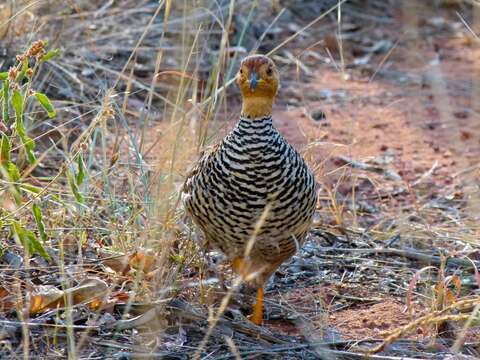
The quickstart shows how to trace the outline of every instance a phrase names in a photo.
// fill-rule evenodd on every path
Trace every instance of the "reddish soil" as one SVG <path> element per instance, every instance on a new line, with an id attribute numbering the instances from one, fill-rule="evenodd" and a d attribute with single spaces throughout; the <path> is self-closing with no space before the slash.
<path id="1" fill-rule="evenodd" d="M 434 192 L 469 201 L 470 216 L 478 218 L 480 203 L 477 190 L 470 186 L 480 180 L 478 161 L 480 154 L 480 86 L 473 81 L 480 78 L 480 43 L 463 28 L 455 33 L 429 28 L 428 22 L 432 14 L 423 14 L 418 17 L 419 31 L 429 33 L 414 40 L 399 38 L 397 28 L 402 26 L 400 21 L 382 29 L 383 36 L 392 40 L 393 47 L 389 52 L 373 56 L 369 66 L 359 66 L 342 72 L 319 61 L 306 62 L 312 73 L 299 81 L 294 63 L 281 69 L 285 78 L 273 114 L 275 124 L 290 142 L 301 151 L 316 171 L 317 180 L 326 188 L 336 186 L 339 192 L 347 196 L 353 187 L 351 178 L 341 178 L 346 170 L 338 169 L 344 165 L 337 157 L 342 156 L 365 163 L 372 163 L 398 174 L 400 179 L 380 182 L 368 173 L 358 176 L 364 181 L 358 191 L 365 194 L 380 191 L 391 193 L 400 187 L 414 186 L 417 193 L 429 195 Z M 331 306 L 341 292 L 331 287 L 319 285 L 314 287 L 294 289 L 266 297 L 299 313 L 308 310 L 320 329 L 327 323 L 336 329 L 344 339 L 380 338 L 384 332 L 406 325 L 410 320 L 401 299 L 380 295 L 365 288 L 353 290 L 349 288 L 348 301 L 343 309 L 335 310 Z M 413 206 L 411 192 L 407 191 L 383 204 L 391 212 L 399 212 Z M 266 325 L 271 328 L 289 334 L 301 335 L 304 330 L 296 322 L 269 320 Z M 237 118 L 231 114 L 239 112 L 237 100 L 232 99 L 227 122 L 215 123 L 223 132 L 232 127 Z M 362 298 L 376 298 L 371 302 L 352 300 L 352 296 Z M 305 44 L 292 43 L 289 47 L 300 51 Z M 354 61 L 347 51 L 346 62 Z M 451 17 L 445 16 L 446 23 L 453 21 Z M 325 322 L 325 309 L 329 318 Z"/>
<path id="2" fill-rule="evenodd" d="M 480 85 L 480 62 L 480 42 L 464 32 L 460 36 L 434 35 L 415 41 L 415 56 L 409 58 L 408 49 L 411 44 L 401 42 L 388 56 L 388 62 L 395 64 L 393 69 L 373 74 L 380 66 L 371 71 L 354 70 L 348 72 L 350 79 L 345 81 L 342 72 L 322 67 L 315 71 L 308 82 L 299 82 L 282 89 L 274 117 L 277 126 L 292 144 L 303 150 L 312 165 L 320 166 L 317 174 L 321 183 L 331 187 L 340 177 L 335 173 L 339 166 L 336 157 L 340 155 L 365 162 L 375 159 L 391 159 L 382 164 L 400 175 L 404 183 L 416 183 L 417 189 L 423 186 L 428 192 L 449 193 L 467 199 L 469 208 L 478 209 L 480 202 L 478 192 L 471 185 L 480 181 L 479 159 L 480 155 Z M 407 324 L 410 320 L 400 299 L 385 297 L 374 304 L 355 303 L 343 310 L 328 313 L 328 323 L 336 329 L 344 339 L 378 338 L 385 332 Z M 298 309 L 316 309 L 321 302 L 327 309 L 333 298 L 327 289 L 309 288 L 292 290 L 284 296 L 292 307 Z M 388 204 L 391 210 L 395 207 L 401 208 L 412 201 L 407 194 Z M 292 326 L 275 322 L 269 325 L 292 334 Z M 469 215 L 478 220 L 478 212 L 473 211 Z M 289 105 L 294 98 L 296 105 Z M 373 297 L 372 293 L 363 296 Z M 312 142 L 319 142 L 312 147 Z"/>
<path id="3" fill-rule="evenodd" d="M 372 338 L 382 338 L 386 331 L 387 332 L 408 324 L 411 320 L 409 317 L 404 305 L 394 299 L 387 299 L 374 305 L 359 306 L 353 309 L 348 309 L 330 315 L 329 320 L 330 325 L 335 327 L 341 334 L 342 338 L 349 340 Z"/>
<path id="4" fill-rule="evenodd" d="M 395 298 L 376 293 L 367 287 L 345 285 L 337 286 L 328 285 L 294 289 L 284 294 L 275 295 L 276 302 L 293 313 L 298 314 L 298 318 L 292 321 L 279 320 L 267 321 L 267 326 L 272 329 L 289 335 L 303 333 L 305 329 L 301 320 L 304 315 L 314 324 L 316 330 L 324 330 L 328 327 L 335 329 L 344 340 L 354 340 L 372 338 L 380 339 L 388 332 L 405 325 L 411 321 L 405 303 Z M 415 310 L 414 314 L 417 318 L 421 313 L 414 303 Z M 417 334 L 410 334 L 409 338 L 416 338 Z M 418 334 L 422 333 L 422 329 L 418 329 Z"/>
<path id="5" fill-rule="evenodd" d="M 277 125 L 290 141 L 298 147 L 320 140 L 324 143 L 315 148 L 313 162 L 320 163 L 327 157 L 333 157 L 340 154 L 361 160 L 379 156 L 388 152 L 394 156 L 394 166 L 400 174 L 410 180 L 418 179 L 436 163 L 435 172 L 437 181 L 449 183 L 448 176 L 477 163 L 480 152 L 480 114 L 473 110 L 472 74 L 480 74 L 480 62 L 472 60 L 480 57 L 480 46 L 473 47 L 457 40 L 452 40 L 444 43 L 445 49 L 441 64 L 425 71 L 422 66 L 405 72 L 419 77 L 420 83 L 401 85 L 395 80 L 374 80 L 370 82 L 368 77 L 353 73 L 351 80 L 343 80 L 341 73 L 331 70 L 318 71 L 311 82 L 295 90 L 300 94 L 306 94 L 301 107 L 292 107 L 287 110 L 277 110 L 274 115 Z M 322 110 L 326 116 L 325 120 L 315 121 L 308 114 L 315 110 Z M 321 100 L 315 99 L 321 91 L 331 91 L 333 99 Z M 433 84 L 429 76 L 443 77 L 441 84 Z M 425 54 L 426 58 L 434 59 L 433 54 Z M 336 100 L 336 94 L 341 94 Z"/>

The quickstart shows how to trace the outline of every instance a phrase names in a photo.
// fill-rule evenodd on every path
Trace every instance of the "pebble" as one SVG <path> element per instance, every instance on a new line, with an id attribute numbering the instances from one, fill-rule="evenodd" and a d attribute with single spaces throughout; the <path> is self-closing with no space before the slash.
<path id="1" fill-rule="evenodd" d="M 314 109 L 310 114 L 311 118 L 316 121 L 321 121 L 326 119 L 326 114 L 322 111 L 324 110 L 318 109 Z"/>

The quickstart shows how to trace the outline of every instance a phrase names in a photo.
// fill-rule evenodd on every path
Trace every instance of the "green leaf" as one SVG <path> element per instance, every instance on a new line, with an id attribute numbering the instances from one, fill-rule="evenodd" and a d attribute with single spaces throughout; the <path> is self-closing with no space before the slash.
<path id="1" fill-rule="evenodd" d="M 37 253 L 42 256 L 46 261 L 51 260 L 48 254 L 45 250 L 43 246 L 32 231 L 24 229 L 18 222 L 14 221 L 13 220 L 11 228 L 14 235 L 16 239 L 24 248 L 28 254 L 32 254 Z"/>
<path id="2" fill-rule="evenodd" d="M 70 188 L 77 202 L 81 204 L 84 204 L 84 199 L 83 197 L 79 191 L 78 186 L 74 177 L 71 171 L 67 171 L 67 175 L 69 182 Z"/>
<path id="3" fill-rule="evenodd" d="M 8 72 L 0 72 L 0 81 L 3 81 L 8 79 Z"/>
<path id="4" fill-rule="evenodd" d="M 12 96 L 11 102 L 16 114 L 17 121 L 22 118 L 23 110 L 23 97 L 19 90 L 14 90 Z"/>
<path id="5" fill-rule="evenodd" d="M 8 165 L 8 172 L 11 181 L 16 183 L 19 182 L 19 181 L 21 177 L 20 173 L 16 165 L 12 162 L 11 161 Z"/>
<path id="6" fill-rule="evenodd" d="M 8 79 L 4 81 L 3 82 L 3 120 L 8 124 L 10 119 L 9 114 L 9 81 Z"/>
<path id="7" fill-rule="evenodd" d="M 6 135 L 2 135 L 0 142 L 0 165 L 3 166 L 7 167 L 10 162 L 11 145 L 9 139 Z"/>
<path id="8" fill-rule="evenodd" d="M 35 147 L 35 143 L 27 134 L 23 121 L 23 98 L 21 94 L 18 90 L 14 90 L 12 97 L 12 104 L 15 110 L 16 116 L 16 120 L 15 127 L 25 149 L 28 159 L 31 164 L 35 163 L 36 159 L 33 151 Z"/>
<path id="9" fill-rule="evenodd" d="M 23 191 L 28 192 L 35 194 L 39 194 L 42 190 L 42 188 L 28 184 L 24 183 L 26 184 L 21 184 L 20 186 Z"/>
<path id="10" fill-rule="evenodd" d="M 48 97 L 45 94 L 37 92 L 35 95 L 36 98 L 44 109 L 48 114 L 49 117 L 52 118 L 56 116 L 56 112 Z"/>
<path id="11" fill-rule="evenodd" d="M 21 179 L 20 173 L 17 167 L 14 163 L 10 161 L 7 166 L 6 171 L 6 175 L 4 170 L 2 172 L 6 178 L 7 177 L 10 182 L 13 183 L 11 189 L 10 187 L 10 192 L 14 198 L 17 204 L 21 204 L 22 200 L 21 191 L 20 193 L 19 185 L 20 177 Z"/>
<path id="12" fill-rule="evenodd" d="M 36 158 L 33 151 L 35 147 L 35 143 L 31 138 L 27 136 L 25 126 L 24 128 L 23 121 L 19 120 L 21 121 L 17 121 L 16 126 L 17 131 L 20 138 L 25 149 L 28 159 L 31 164 L 35 164 Z"/>
<path id="13" fill-rule="evenodd" d="M 25 246 L 25 242 L 24 241 L 25 235 L 23 229 L 20 225 L 20 224 L 15 221 L 13 221 L 11 225 L 12 231 L 16 238 L 16 240 L 18 240 L 22 246 Z"/>
<path id="14" fill-rule="evenodd" d="M 32 210 L 37 226 L 40 235 L 43 242 L 45 242 L 49 239 L 45 231 L 45 226 L 42 215 L 40 207 L 38 205 L 34 203 L 32 206 Z"/>
<path id="15" fill-rule="evenodd" d="M 47 61 L 56 56 L 61 52 L 60 48 L 56 48 L 56 49 L 48 51 L 42 58 L 42 61 Z"/>
<path id="16" fill-rule="evenodd" d="M 32 249 L 32 253 L 37 253 L 41 256 L 46 260 L 48 261 L 50 260 L 50 256 L 48 254 L 45 250 L 42 244 L 33 232 L 25 229 L 24 231 L 28 242 L 31 249 Z"/>
<path id="17" fill-rule="evenodd" d="M 15 80 L 17 83 L 21 83 L 21 82 L 25 77 L 27 71 L 29 67 L 28 59 L 26 56 L 23 60 L 22 65 L 22 67 Z"/>
<path id="18" fill-rule="evenodd" d="M 76 178 L 76 182 L 77 186 L 81 186 L 85 178 L 86 172 L 85 166 L 84 165 L 83 158 L 81 154 L 79 154 L 77 158 L 77 164 L 78 170 Z"/>

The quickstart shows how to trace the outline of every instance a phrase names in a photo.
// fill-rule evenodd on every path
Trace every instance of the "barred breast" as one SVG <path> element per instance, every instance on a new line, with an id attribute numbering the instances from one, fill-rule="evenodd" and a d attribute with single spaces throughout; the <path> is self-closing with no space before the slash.
<path id="1" fill-rule="evenodd" d="M 186 209 L 203 233 L 206 241 L 214 245 L 231 258 L 244 255 L 246 245 L 252 237 L 255 227 L 268 204 L 269 208 L 260 230 L 256 235 L 250 256 L 267 263 L 280 263 L 294 254 L 303 241 L 310 227 L 316 204 L 316 196 L 314 176 L 300 155 L 282 136 L 273 125 L 271 116 L 258 119 L 241 118 L 237 125 L 212 152 L 204 155 L 188 177 L 183 189 L 183 198 Z"/>

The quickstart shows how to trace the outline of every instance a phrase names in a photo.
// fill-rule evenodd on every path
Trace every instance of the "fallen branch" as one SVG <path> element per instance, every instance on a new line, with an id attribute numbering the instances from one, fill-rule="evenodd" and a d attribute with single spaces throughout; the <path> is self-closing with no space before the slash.
<path id="1" fill-rule="evenodd" d="M 383 167 L 373 165 L 363 162 L 355 160 L 345 156 L 337 156 L 336 159 L 344 164 L 356 169 L 372 172 L 382 175 L 389 179 L 398 181 L 402 179 L 400 175 L 395 172 L 391 170 L 384 169 Z"/>
<path id="2" fill-rule="evenodd" d="M 400 256 L 419 261 L 420 262 L 430 264 L 434 264 L 439 265 L 442 261 L 442 257 L 438 256 L 421 253 L 411 249 L 389 249 L 385 248 L 367 249 L 343 248 L 335 248 L 334 251 L 347 252 L 353 252 L 365 254 L 387 254 L 396 256 Z M 476 265 L 478 268 L 479 264 L 473 264 L 470 260 L 448 257 L 447 260 L 447 265 L 452 264 L 463 267 L 470 270 L 475 268 Z"/>
<path id="3" fill-rule="evenodd" d="M 165 319 L 166 310 L 174 319 L 180 319 L 189 322 L 199 322 L 199 329 L 208 327 L 208 317 L 198 311 L 185 301 L 178 299 L 174 299 L 165 304 L 156 304 L 144 313 L 134 318 L 126 320 L 120 320 L 110 326 L 111 329 L 120 330 L 142 327 L 158 319 Z M 221 329 L 222 334 L 227 329 L 236 331 L 252 337 L 266 341 L 270 343 L 283 344 L 288 342 L 277 337 L 264 328 L 255 325 L 242 316 L 232 320 L 222 316 L 218 320 L 216 329 Z"/>

